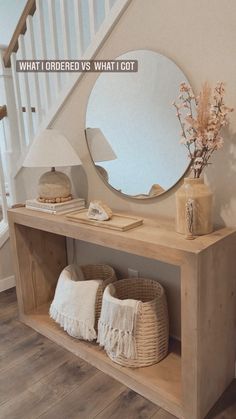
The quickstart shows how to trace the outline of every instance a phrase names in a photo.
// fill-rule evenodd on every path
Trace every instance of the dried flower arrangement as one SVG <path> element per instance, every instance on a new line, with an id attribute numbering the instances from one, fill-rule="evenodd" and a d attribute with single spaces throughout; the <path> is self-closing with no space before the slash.
<path id="1" fill-rule="evenodd" d="M 178 118 L 182 129 L 180 142 L 185 145 L 188 150 L 189 156 L 191 160 L 191 167 L 194 178 L 199 178 L 203 170 L 209 163 L 212 153 L 223 147 L 223 139 L 220 133 L 221 129 L 228 124 L 228 114 L 234 110 L 228 107 L 224 104 L 224 98 L 225 90 L 224 83 L 218 82 L 212 93 L 209 83 L 205 82 L 198 97 L 194 95 L 190 86 L 183 82 L 180 86 L 179 102 L 173 103 L 177 111 L 176 115 Z"/>

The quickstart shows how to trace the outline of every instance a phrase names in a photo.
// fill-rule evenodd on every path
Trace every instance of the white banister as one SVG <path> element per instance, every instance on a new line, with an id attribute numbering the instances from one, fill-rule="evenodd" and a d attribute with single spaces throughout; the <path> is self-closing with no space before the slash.
<path id="1" fill-rule="evenodd" d="M 6 152 L 7 150 L 12 149 L 9 146 L 8 142 L 7 144 L 7 139 L 5 134 L 4 129 L 3 121 L 0 121 L 0 151 L 1 149 L 0 153 Z M 2 86 L 0 84 L 0 91 Z M 2 130 L 2 133 L 5 135 L 1 135 L 1 132 Z M 2 125 L 2 129 L 1 130 L 1 125 Z"/>
<path id="2" fill-rule="evenodd" d="M 0 147 L 0 191 L 1 199 L 2 213 L 3 221 L 6 222 L 7 222 L 7 210 L 8 206 L 6 197 L 5 180 L 3 169 L 2 160 L 2 151 Z"/>
<path id="3" fill-rule="evenodd" d="M 7 190 L 10 194 L 9 199 L 12 204 L 16 202 L 15 191 L 15 185 L 11 175 L 17 159 L 20 154 L 20 144 L 18 122 L 14 88 L 11 68 L 5 68 L 2 59 L 3 52 L 0 48 L 0 90 L 2 103 L 6 104 L 7 116 L 1 121 L 0 128 L 0 142 L 3 170 L 5 177 L 5 186 L 7 183 Z M 2 242 L 0 237 L 0 248 Z"/>
<path id="4" fill-rule="evenodd" d="M 41 57 L 42 59 L 46 59 L 47 57 L 46 42 L 45 29 L 43 11 L 43 4 L 42 0 L 36 0 L 36 14 L 38 15 L 39 23 L 39 38 L 38 40 L 40 48 L 41 53 Z M 49 77 L 49 73 L 46 72 L 42 73 L 42 74 L 44 82 L 44 91 L 45 99 L 44 97 L 45 103 L 45 110 L 49 109 L 49 108 L 51 104 L 51 95 Z"/>
<path id="5" fill-rule="evenodd" d="M 22 75 L 23 85 L 22 87 L 24 91 L 25 103 L 26 116 L 28 135 L 28 139 L 27 144 L 31 142 L 33 138 L 34 133 L 33 130 L 33 123 L 31 107 L 30 89 L 29 86 L 29 77 L 27 72 L 23 72 Z M 26 53 L 24 36 L 20 35 L 18 40 L 19 46 L 19 50 L 21 57 L 22 61 L 26 59 Z"/>
<path id="6" fill-rule="evenodd" d="M 11 206 L 12 204 L 16 203 L 16 197 L 15 184 L 11 175 L 11 171 L 10 171 L 14 163 L 13 161 L 14 155 L 13 153 L 10 153 L 6 151 L 4 152 L 3 153 L 1 149 L 0 154 L 1 152 L 2 162 L 2 167 L 4 175 L 4 192 L 5 196 L 8 196 L 7 201 L 8 206 L 10 202 Z M 6 206 L 6 201 L 4 205 Z"/>
<path id="7" fill-rule="evenodd" d="M 77 57 L 79 60 L 82 56 L 83 52 L 83 26 L 82 17 L 81 2 L 77 0 L 74 0 L 74 19 L 75 29 L 77 48 Z"/>
<path id="8" fill-rule="evenodd" d="M 0 248 L 4 245 L 9 237 L 9 232 L 7 214 L 8 205 L 6 195 L 5 181 L 3 168 L 2 159 L 2 151 L 0 146 L 0 201 L 2 213 L 2 219 L 0 219 Z"/>
<path id="9" fill-rule="evenodd" d="M 90 42 L 92 42 L 92 40 L 95 34 L 95 13 L 94 0 L 88 0 L 89 14 L 89 18 L 90 36 Z"/>
<path id="10" fill-rule="evenodd" d="M 22 108 L 21 94 L 19 80 L 19 73 L 16 72 L 16 53 L 12 53 L 11 56 L 11 64 L 13 81 L 15 94 L 15 98 L 17 111 L 17 116 L 19 132 L 20 146 L 21 152 L 23 152 L 25 148 L 25 130 L 23 117 Z"/>
<path id="11" fill-rule="evenodd" d="M 55 0 L 50 0 L 52 1 L 48 2 L 49 22 L 50 31 L 51 39 L 52 52 L 52 56 L 54 59 L 58 59 L 59 55 L 59 49 L 58 38 L 56 28 L 57 25 L 56 18 Z M 61 76 L 60 72 L 56 72 L 58 73 L 55 73 L 56 87 L 58 91 L 60 90 L 61 86 Z"/>
<path id="12" fill-rule="evenodd" d="M 42 115 L 41 96 L 40 92 L 39 81 L 38 73 L 36 72 L 32 73 L 35 97 L 36 109 L 36 113 L 38 125 L 41 121 Z M 32 16 L 29 15 L 27 18 L 27 30 L 29 37 L 29 45 L 30 57 L 33 61 L 37 59 L 36 54 L 35 40 L 34 36 Z"/>
<path id="13" fill-rule="evenodd" d="M 62 23 L 62 39 L 64 51 L 64 59 L 70 59 L 71 57 L 71 44 L 69 27 L 69 23 L 68 12 L 67 1 L 63 0 L 60 0 L 61 21 Z"/>

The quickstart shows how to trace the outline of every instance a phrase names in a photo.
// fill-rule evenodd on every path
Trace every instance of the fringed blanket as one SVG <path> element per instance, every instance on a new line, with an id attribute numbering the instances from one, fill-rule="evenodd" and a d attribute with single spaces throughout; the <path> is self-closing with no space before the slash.
<path id="1" fill-rule="evenodd" d="M 76 338 L 83 339 L 90 341 L 94 340 L 96 337 L 96 332 L 94 328 L 95 318 L 95 305 L 98 288 L 102 281 L 100 280 L 93 280 L 85 281 L 81 270 L 77 267 L 70 265 L 61 272 L 57 285 L 54 298 L 49 311 L 50 315 L 56 322 L 60 324 L 68 334 Z"/>
<path id="2" fill-rule="evenodd" d="M 115 298 L 115 287 L 111 284 L 106 287 L 103 296 L 103 298 L 101 314 L 98 325 L 98 337 L 97 341 L 103 346 L 106 351 L 117 357 L 122 354 L 127 358 L 135 359 L 137 357 L 137 353 L 135 336 L 136 322 L 140 301 L 130 299 L 122 300 Z"/>

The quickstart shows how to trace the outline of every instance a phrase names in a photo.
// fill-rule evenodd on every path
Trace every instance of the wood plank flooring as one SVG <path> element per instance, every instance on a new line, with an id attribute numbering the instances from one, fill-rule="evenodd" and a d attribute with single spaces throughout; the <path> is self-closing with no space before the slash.
<path id="1" fill-rule="evenodd" d="M 17 319 L 17 308 L 15 290 L 11 289 L 0 294 L 0 419 L 99 419 L 174 419 L 176 418 L 165 411 L 88 364 L 21 323 Z M 206 419 L 236 419 L 236 379 L 212 410 Z"/>

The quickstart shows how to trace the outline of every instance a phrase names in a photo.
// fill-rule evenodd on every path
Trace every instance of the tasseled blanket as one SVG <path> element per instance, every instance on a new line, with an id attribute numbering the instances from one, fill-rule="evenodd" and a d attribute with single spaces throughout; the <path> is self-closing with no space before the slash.
<path id="1" fill-rule="evenodd" d="M 85 281 L 82 274 L 77 267 L 70 265 L 61 272 L 57 285 L 54 298 L 49 311 L 51 319 L 52 318 L 64 328 L 67 333 L 73 337 L 90 341 L 94 340 L 97 336 L 94 328 L 95 318 L 95 305 L 98 288 L 102 281 L 100 280 L 91 280 Z"/>
<path id="2" fill-rule="evenodd" d="M 98 336 L 97 340 L 104 349 L 115 357 L 122 355 L 129 359 L 133 359 L 137 358 L 137 352 L 135 336 L 136 322 L 140 301 L 131 299 L 121 300 L 115 297 L 115 287 L 111 284 L 106 287 L 103 296 L 103 298 L 101 314 L 98 325 Z"/>

